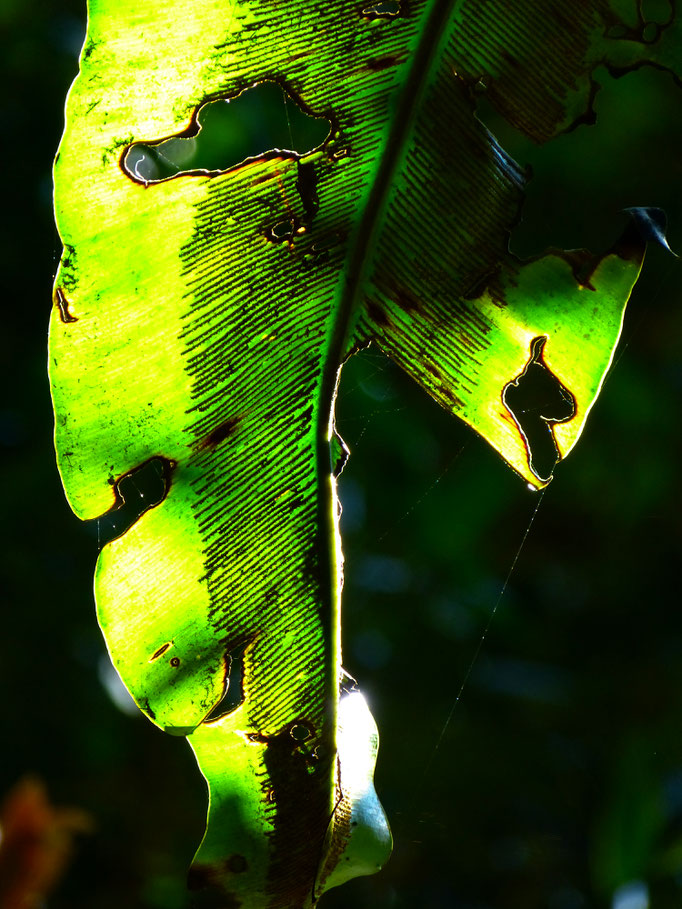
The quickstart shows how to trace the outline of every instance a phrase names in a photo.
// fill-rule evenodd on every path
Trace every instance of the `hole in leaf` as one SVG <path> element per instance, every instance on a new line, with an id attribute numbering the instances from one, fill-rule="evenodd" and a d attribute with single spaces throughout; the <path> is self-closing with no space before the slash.
<path id="1" fill-rule="evenodd" d="M 548 368 L 542 359 L 547 338 L 543 336 L 534 339 L 531 345 L 531 358 L 521 374 L 504 388 L 502 398 L 505 405 L 512 414 L 527 443 L 530 468 L 539 479 L 545 481 L 550 479 L 559 457 L 550 423 L 568 422 L 574 415 L 576 408 L 574 397 Z"/>
<path id="2" fill-rule="evenodd" d="M 226 674 L 223 695 L 221 699 L 206 717 L 205 722 L 216 720 L 235 710 L 244 700 L 243 685 L 244 655 L 247 647 L 245 645 L 232 650 L 225 658 L 228 662 L 228 670 Z"/>
<path id="3" fill-rule="evenodd" d="M 154 457 L 116 480 L 109 480 L 115 490 L 117 505 L 101 517 L 94 519 L 97 523 L 99 544 L 103 546 L 124 534 L 146 511 L 162 502 L 168 494 L 174 462 L 162 457 Z"/>
<path id="4" fill-rule="evenodd" d="M 306 740 L 310 737 L 311 733 L 307 726 L 300 724 L 296 724 L 290 728 L 290 733 L 291 737 L 297 741 L 302 742 Z"/>
<path id="5" fill-rule="evenodd" d="M 396 0 L 383 0 L 383 2 L 374 3 L 363 10 L 363 16 L 371 19 L 378 18 L 392 18 L 398 16 L 401 11 L 400 1 Z"/>
<path id="6" fill-rule="evenodd" d="M 299 157 L 322 145 L 332 131 L 330 121 L 324 117 L 314 117 L 277 82 L 265 81 L 241 92 L 234 98 L 207 102 L 199 107 L 189 128 L 182 134 L 149 143 L 140 142 L 130 145 L 123 158 L 123 170 L 135 181 L 146 183 L 162 181 L 185 174 L 217 174 L 228 170 L 249 160 L 276 153 Z"/>
<path id="7" fill-rule="evenodd" d="M 273 242 L 291 241 L 293 238 L 296 231 L 296 223 L 292 220 L 286 220 L 279 222 L 269 229 L 267 236 Z"/>

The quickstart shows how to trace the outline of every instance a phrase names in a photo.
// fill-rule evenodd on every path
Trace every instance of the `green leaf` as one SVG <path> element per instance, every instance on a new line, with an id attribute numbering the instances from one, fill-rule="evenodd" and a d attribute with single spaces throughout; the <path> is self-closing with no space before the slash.
<path id="1" fill-rule="evenodd" d="M 605 37 L 618 19 L 607 3 L 530 2 L 512 13 L 505 2 L 419 0 L 390 4 L 185 0 L 171 7 L 110 0 L 91 0 L 81 71 L 68 97 L 66 130 L 55 167 L 55 204 L 64 253 L 55 285 L 50 354 L 59 466 L 70 503 L 82 520 L 113 513 L 114 538 L 101 550 L 96 572 L 97 613 L 115 666 L 139 706 L 161 729 L 188 737 L 210 789 L 208 824 L 189 882 L 225 907 L 300 907 L 313 905 L 324 888 L 379 868 L 390 852 L 390 834 L 372 786 L 377 731 L 360 695 L 342 688 L 339 611 L 341 571 L 334 472 L 341 459 L 333 428 L 333 402 L 339 371 L 347 356 L 371 340 L 388 353 L 436 399 L 488 440 L 529 485 L 540 489 L 577 440 L 612 358 L 626 301 L 641 266 L 644 245 L 628 230 L 607 252 L 556 251 L 523 263 L 508 253 L 507 236 L 521 205 L 523 176 L 474 114 L 477 92 L 484 90 L 498 112 L 539 142 L 568 127 L 589 108 L 591 68 L 605 59 L 636 66 L 646 53 L 661 66 L 671 59 L 666 27 L 655 43 Z M 168 154 L 205 122 L 206 105 L 277 83 L 285 102 L 330 125 L 328 135 L 304 150 L 260 148 L 236 163 L 144 172 L 145 155 Z M 536 373 L 556 400 L 534 418 L 551 458 L 537 455 L 519 402 L 518 387 Z M 137 493 L 152 471 L 161 482 L 159 494 Z"/>

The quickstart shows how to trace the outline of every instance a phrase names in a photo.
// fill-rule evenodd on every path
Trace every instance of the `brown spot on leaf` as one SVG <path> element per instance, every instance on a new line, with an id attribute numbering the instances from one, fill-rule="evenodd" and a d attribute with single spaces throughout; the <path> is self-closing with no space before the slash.
<path id="1" fill-rule="evenodd" d="M 384 283 L 393 302 L 408 314 L 420 311 L 421 304 L 418 298 L 407 288 L 388 276 Z"/>
<path id="2" fill-rule="evenodd" d="M 624 231 L 611 248 L 601 255 L 596 255 L 586 249 L 566 250 L 549 249 L 546 254 L 551 254 L 563 259 L 570 266 L 576 281 L 581 287 L 594 291 L 595 287 L 591 282 L 594 273 L 603 261 L 610 255 L 616 255 L 623 260 L 641 264 L 645 251 L 646 241 L 635 221 L 631 219 Z"/>
<path id="3" fill-rule="evenodd" d="M 489 287 L 498 287 L 501 266 L 498 264 L 477 277 L 463 295 L 463 299 L 468 300 L 478 299 Z M 496 296 L 501 296 L 499 292 Z M 493 291 L 490 295 L 493 296 Z"/>
<path id="4" fill-rule="evenodd" d="M 397 66 L 401 61 L 401 55 L 388 55 L 381 57 L 368 59 L 363 67 L 365 71 L 378 72 Z"/>
<path id="5" fill-rule="evenodd" d="M 557 251 L 556 254 L 560 256 L 570 266 L 576 281 L 581 287 L 594 291 L 595 289 L 590 280 L 596 268 L 601 260 L 601 257 L 593 255 L 588 249 L 576 249 L 575 250 Z"/>
<path id="6" fill-rule="evenodd" d="M 240 854 L 233 854 L 226 860 L 225 864 L 226 870 L 237 875 L 244 872 L 248 869 L 248 863 L 245 857 Z"/>
<path id="7" fill-rule="evenodd" d="M 370 299 L 366 303 L 366 307 L 367 315 L 377 328 L 386 328 L 391 325 L 391 321 L 388 316 L 383 307 L 375 301 Z"/>
<path id="8" fill-rule="evenodd" d="M 157 659 L 167 651 L 171 645 L 171 643 L 167 642 L 160 647 L 152 656 L 149 661 L 151 662 Z"/>
<path id="9" fill-rule="evenodd" d="M 204 449 L 212 449 L 235 433 L 240 424 L 241 420 L 240 416 L 235 416 L 224 421 L 218 426 L 201 441 L 200 447 Z"/>
<path id="10" fill-rule="evenodd" d="M 240 909 L 242 902 L 234 892 L 225 889 L 222 878 L 228 869 L 225 862 L 220 862 L 215 865 L 195 864 L 191 867 L 187 877 L 187 888 L 197 895 L 197 905 L 204 909 Z"/>
<path id="11" fill-rule="evenodd" d="M 70 312 L 69 303 L 61 288 L 57 288 L 55 292 L 55 302 L 58 307 L 61 321 L 65 323 L 72 323 L 78 321 L 77 317 L 73 316 Z"/>

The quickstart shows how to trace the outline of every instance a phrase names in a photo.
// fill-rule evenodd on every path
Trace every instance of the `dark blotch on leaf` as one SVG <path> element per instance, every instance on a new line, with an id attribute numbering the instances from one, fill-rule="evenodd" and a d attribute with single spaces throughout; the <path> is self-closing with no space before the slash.
<path id="1" fill-rule="evenodd" d="M 163 731 L 168 734 L 177 737 L 185 737 L 193 733 L 196 727 L 191 726 L 164 726 Z"/>
<path id="2" fill-rule="evenodd" d="M 407 314 L 421 311 L 421 305 L 419 300 L 409 289 L 402 285 L 391 276 L 387 275 L 385 281 L 392 301 L 403 310 Z"/>
<path id="3" fill-rule="evenodd" d="M 372 58 L 368 60 L 365 65 L 365 69 L 371 72 L 379 72 L 397 66 L 400 61 L 400 57 L 393 55 L 388 55 L 380 58 Z"/>
<path id="4" fill-rule="evenodd" d="M 220 876 L 223 869 L 223 862 L 218 865 L 193 865 L 188 873 L 187 886 L 192 893 L 192 899 L 191 903 L 192 909 L 240 909 L 242 902 L 235 894 L 224 890 L 220 883 Z"/>
<path id="5" fill-rule="evenodd" d="M 308 901 L 310 884 L 315 878 L 328 824 L 328 792 L 325 781 L 331 766 L 331 758 L 315 761 L 311 759 L 308 749 L 313 744 L 316 733 L 308 718 L 301 718 L 299 722 L 289 725 L 268 739 L 264 757 L 270 786 L 276 792 L 276 801 L 266 803 L 266 810 L 274 828 L 270 838 L 271 854 L 269 881 L 287 881 L 287 891 L 277 891 L 278 904 L 287 907 L 302 906 Z M 299 724 L 309 732 L 310 740 L 301 741 L 293 738 L 292 732 Z M 288 873 L 291 868 L 297 868 L 296 877 Z M 332 755 L 331 742 L 327 754 Z"/>
<path id="6" fill-rule="evenodd" d="M 331 448 L 331 457 L 332 475 L 336 478 L 341 474 L 350 456 L 350 452 L 346 444 L 339 434 L 334 430 L 330 444 Z"/>
<path id="7" fill-rule="evenodd" d="M 378 303 L 370 299 L 365 303 L 368 317 L 371 319 L 375 326 L 379 328 L 391 326 L 392 323 L 383 307 Z"/>
<path id="8" fill-rule="evenodd" d="M 223 441 L 233 435 L 237 429 L 240 423 L 240 417 L 233 417 L 226 420 L 218 426 L 210 433 L 206 436 L 201 445 L 202 448 L 214 448 Z"/>
<path id="9" fill-rule="evenodd" d="M 296 188 L 300 195 L 304 210 L 306 215 L 307 223 L 311 223 L 319 209 L 319 199 L 317 193 L 317 176 L 314 163 L 299 161 Z"/>
<path id="10" fill-rule="evenodd" d="M 242 873 L 248 869 L 248 862 L 244 856 L 239 854 L 234 854 L 228 858 L 225 863 L 226 869 L 232 873 L 237 874 Z"/>

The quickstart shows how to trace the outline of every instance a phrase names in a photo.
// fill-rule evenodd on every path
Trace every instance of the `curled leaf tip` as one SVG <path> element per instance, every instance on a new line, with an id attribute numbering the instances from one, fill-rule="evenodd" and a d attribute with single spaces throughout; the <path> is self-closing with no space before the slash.
<path id="1" fill-rule="evenodd" d="M 668 220 L 666 213 L 662 208 L 652 207 L 641 207 L 637 206 L 623 209 L 631 218 L 642 239 L 648 242 L 655 242 L 677 258 L 678 254 L 673 251 L 669 244 L 667 237 Z"/>

